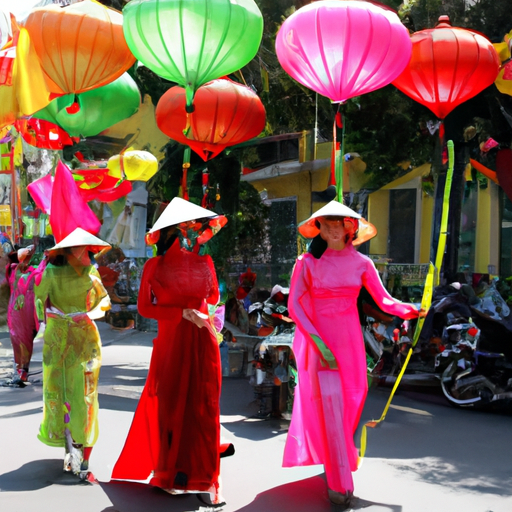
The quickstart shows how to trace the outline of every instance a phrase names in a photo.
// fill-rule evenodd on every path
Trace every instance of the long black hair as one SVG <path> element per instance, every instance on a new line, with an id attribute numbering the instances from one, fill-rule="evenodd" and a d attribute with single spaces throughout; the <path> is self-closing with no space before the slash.
<path id="1" fill-rule="evenodd" d="M 308 248 L 308 252 L 312 254 L 318 260 L 323 254 L 327 248 L 327 242 L 322 238 L 320 234 L 312 239 L 310 244 Z"/>
<path id="2" fill-rule="evenodd" d="M 66 247 L 56 251 L 51 251 L 49 257 L 49 262 L 54 266 L 64 266 L 69 264 L 68 259 L 69 255 L 71 255 L 73 247 Z M 94 265 L 96 261 L 95 258 L 95 253 L 89 250 L 88 253 L 90 261 L 90 265 Z"/>
<path id="3" fill-rule="evenodd" d="M 171 247 L 178 236 L 178 230 L 175 225 L 173 225 L 161 229 L 159 238 L 156 243 L 157 253 L 157 257 L 165 254 L 167 250 Z"/>

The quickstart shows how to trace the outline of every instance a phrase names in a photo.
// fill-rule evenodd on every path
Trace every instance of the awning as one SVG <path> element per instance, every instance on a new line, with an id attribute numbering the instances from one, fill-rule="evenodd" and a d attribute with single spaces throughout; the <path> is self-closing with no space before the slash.
<path id="1" fill-rule="evenodd" d="M 302 163 L 297 160 L 284 162 L 280 162 L 241 176 L 241 181 L 245 181 L 250 182 L 273 178 L 279 176 L 303 172 L 307 171 L 312 172 L 323 169 L 330 168 L 331 158 L 318 160 L 302 162 Z"/>

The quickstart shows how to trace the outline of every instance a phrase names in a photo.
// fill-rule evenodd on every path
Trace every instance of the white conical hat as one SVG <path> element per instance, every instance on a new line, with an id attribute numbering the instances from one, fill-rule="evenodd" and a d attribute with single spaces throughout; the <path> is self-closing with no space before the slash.
<path id="1" fill-rule="evenodd" d="M 149 232 L 151 233 L 169 226 L 175 225 L 184 222 L 205 218 L 218 217 L 217 213 L 213 212 L 181 198 L 175 197 L 167 206 Z"/>
<path id="2" fill-rule="evenodd" d="M 91 246 L 92 251 L 98 251 L 106 247 L 110 247 L 110 244 L 102 240 L 81 228 L 78 227 L 71 233 L 53 247 L 48 250 L 52 251 L 64 248 L 83 246 Z"/>
<path id="3" fill-rule="evenodd" d="M 350 217 L 358 219 L 362 216 L 347 206 L 343 204 L 336 200 L 332 200 L 327 204 L 311 215 L 308 221 L 319 217 L 330 216 Z"/>
<path id="4" fill-rule="evenodd" d="M 375 226 L 362 217 L 362 216 L 350 208 L 335 200 L 333 200 L 313 214 L 305 221 L 298 226 L 299 233 L 306 238 L 313 238 L 319 234 L 320 230 L 316 227 L 315 220 L 320 217 L 330 216 L 345 217 L 350 217 L 358 219 L 359 224 L 358 233 L 358 237 L 354 240 L 353 245 L 359 245 L 374 237 L 377 233 Z"/>

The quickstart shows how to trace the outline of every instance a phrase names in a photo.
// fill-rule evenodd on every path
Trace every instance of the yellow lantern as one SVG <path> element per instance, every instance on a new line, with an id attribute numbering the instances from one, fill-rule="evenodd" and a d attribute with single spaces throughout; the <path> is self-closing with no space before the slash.
<path id="1" fill-rule="evenodd" d="M 158 161 L 156 157 L 147 151 L 129 150 L 119 155 L 116 155 L 110 158 L 107 163 L 108 170 L 108 175 L 122 179 L 123 175 L 128 181 L 148 181 L 151 177 L 155 175 L 158 170 Z"/>
<path id="2" fill-rule="evenodd" d="M 510 60 L 512 56 L 512 30 L 507 34 L 506 34 L 502 43 L 494 43 L 494 47 L 498 54 L 502 65 L 499 73 L 495 81 L 495 85 L 502 94 L 507 94 L 512 96 L 512 80 L 510 77 L 512 65 Z"/>

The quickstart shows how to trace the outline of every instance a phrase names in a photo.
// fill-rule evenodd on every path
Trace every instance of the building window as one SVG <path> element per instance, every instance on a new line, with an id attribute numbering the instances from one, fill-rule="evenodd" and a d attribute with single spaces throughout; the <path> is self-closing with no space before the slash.
<path id="1" fill-rule="evenodd" d="M 395 189 L 390 191 L 389 212 L 389 221 L 388 254 L 389 258 L 395 263 L 415 263 L 415 241 L 416 219 L 416 207 L 417 189 Z"/>
<path id="2" fill-rule="evenodd" d="M 290 274 L 297 256 L 297 197 L 286 198 L 270 200 L 269 231 L 269 239 L 271 247 L 271 283 L 276 284 L 288 285 Z"/>
<path id="3" fill-rule="evenodd" d="M 501 253 L 500 272 L 502 276 L 512 276 L 512 201 L 508 198 L 506 194 L 501 191 L 501 196 L 502 200 L 501 203 L 502 207 L 501 222 Z"/>
<path id="4" fill-rule="evenodd" d="M 463 201 L 461 210 L 460 229 L 458 259 L 458 269 L 462 272 L 473 272 L 475 268 L 475 255 L 476 233 L 478 202 L 478 181 L 467 181 L 465 187 Z"/>

